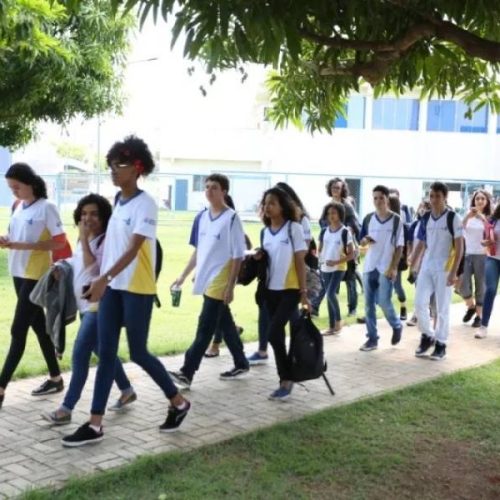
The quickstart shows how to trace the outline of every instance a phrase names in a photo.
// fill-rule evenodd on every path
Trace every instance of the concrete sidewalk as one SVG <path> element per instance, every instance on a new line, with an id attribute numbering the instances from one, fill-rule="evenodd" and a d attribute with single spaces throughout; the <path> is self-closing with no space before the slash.
<path id="1" fill-rule="evenodd" d="M 461 324 L 463 305 L 453 305 L 451 313 L 452 328 L 447 360 L 439 362 L 415 358 L 414 351 L 418 344 L 420 335 L 416 327 L 405 327 L 400 345 L 390 346 L 391 332 L 384 320 L 379 321 L 381 339 L 377 351 L 365 353 L 358 350 L 364 339 L 364 325 L 346 327 L 339 336 L 325 338 L 325 348 L 329 365 L 328 376 L 336 392 L 332 398 L 322 379 L 306 383 L 306 389 L 297 385 L 290 400 L 284 403 L 267 400 L 268 394 L 278 386 L 274 362 L 252 368 L 247 379 L 236 381 L 220 381 L 217 374 L 233 366 L 226 349 L 219 358 L 205 359 L 187 396 L 192 401 L 192 410 L 177 433 L 160 435 L 157 427 L 165 420 L 167 404 L 160 391 L 137 365 L 126 364 L 125 368 L 138 394 L 138 401 L 126 412 L 119 414 L 108 413 L 105 422 L 105 439 L 102 443 L 77 449 L 63 449 L 60 442 L 62 436 L 71 432 L 87 420 L 95 368 L 91 372 L 83 397 L 73 415 L 73 424 L 55 428 L 40 417 L 41 412 L 55 409 L 62 398 L 62 394 L 39 398 L 32 397 L 29 392 L 45 379 L 40 377 L 13 382 L 9 385 L 3 408 L 0 412 L 0 498 L 16 496 L 29 489 L 51 485 L 59 486 L 69 477 L 99 472 L 131 462 L 138 456 L 176 450 L 188 450 L 280 422 L 297 418 L 327 408 L 424 381 L 458 370 L 480 365 L 493 360 L 500 355 L 500 319 L 497 314 L 492 318 L 487 339 L 474 340 L 475 329 Z M 182 362 L 182 355 L 162 358 L 168 369 L 178 369 Z M 251 354 L 257 345 L 246 344 L 246 353 Z M 110 402 L 118 396 L 114 387 Z M 69 375 L 65 374 L 65 383 L 69 384 Z"/>

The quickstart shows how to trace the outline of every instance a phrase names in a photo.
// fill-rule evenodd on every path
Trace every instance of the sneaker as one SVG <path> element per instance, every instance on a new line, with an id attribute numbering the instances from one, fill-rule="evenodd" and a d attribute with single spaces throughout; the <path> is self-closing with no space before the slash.
<path id="1" fill-rule="evenodd" d="M 355 310 L 351 310 L 353 311 L 348 311 L 347 316 L 350 317 L 355 317 L 357 315 L 357 311 Z"/>
<path id="2" fill-rule="evenodd" d="M 365 324 L 366 322 L 366 318 L 364 317 L 360 317 L 356 319 L 356 322 L 359 324 Z"/>
<path id="3" fill-rule="evenodd" d="M 366 352 L 370 351 L 375 350 L 378 348 L 378 344 L 377 341 L 375 341 L 368 339 L 360 348 L 359 350 L 362 351 Z"/>
<path id="4" fill-rule="evenodd" d="M 187 377 L 181 370 L 180 370 L 176 372 L 174 371 L 170 371 L 168 372 L 175 384 L 179 389 L 185 389 L 189 390 L 192 380 Z"/>
<path id="5" fill-rule="evenodd" d="M 406 321 L 407 319 L 407 308 L 403 306 L 400 309 L 400 320 L 402 321 Z"/>
<path id="6" fill-rule="evenodd" d="M 90 422 L 87 422 L 76 430 L 73 434 L 63 437 L 61 442 L 64 447 L 78 447 L 102 441 L 104 437 L 102 430 L 96 431 L 90 427 Z"/>
<path id="7" fill-rule="evenodd" d="M 186 408 L 180 409 L 173 406 L 169 406 L 168 411 L 167 417 L 164 423 L 161 425 L 159 427 L 160 432 L 164 433 L 175 432 L 179 427 L 187 415 L 191 407 L 191 403 L 189 401 L 185 400 L 187 404 Z"/>
<path id="8" fill-rule="evenodd" d="M 483 326 L 480 326 L 477 332 L 474 336 L 474 337 L 478 339 L 482 339 L 487 337 L 487 327 Z"/>
<path id="9" fill-rule="evenodd" d="M 62 425 L 69 424 L 71 421 L 72 417 L 71 413 L 63 413 L 63 415 L 59 416 L 58 417 L 57 411 L 53 411 L 51 412 L 44 412 L 41 414 L 42 418 L 50 422 L 51 424 L 56 425 Z"/>
<path id="10" fill-rule="evenodd" d="M 477 315 L 476 315 L 473 321 L 471 326 L 474 328 L 479 328 L 481 325 L 481 318 Z"/>
<path id="11" fill-rule="evenodd" d="M 282 401 L 286 401 L 290 396 L 292 391 L 293 385 L 288 389 L 285 387 L 281 386 L 276 390 L 271 393 L 268 398 L 270 400 Z"/>
<path id="12" fill-rule="evenodd" d="M 421 341 L 419 346 L 415 352 L 415 356 L 418 357 L 424 357 L 432 345 L 434 345 L 435 341 L 433 338 L 425 334 L 421 334 Z"/>
<path id="13" fill-rule="evenodd" d="M 393 329 L 393 335 L 392 333 L 391 343 L 392 345 L 396 345 L 400 342 L 401 338 L 402 330 L 402 326 Z"/>
<path id="14" fill-rule="evenodd" d="M 468 308 L 462 320 L 465 324 L 466 323 L 471 320 L 474 315 L 475 311 L 475 308 Z"/>
<path id="15" fill-rule="evenodd" d="M 263 355 L 258 352 L 258 351 L 253 354 L 247 358 L 247 360 L 250 366 L 262 365 L 267 363 L 268 361 L 268 356 L 267 354 Z"/>
<path id="16" fill-rule="evenodd" d="M 233 380 L 243 378 L 248 375 L 249 371 L 249 368 L 239 368 L 235 367 L 232 369 L 227 371 L 220 374 L 219 378 L 222 380 Z"/>
<path id="17" fill-rule="evenodd" d="M 437 361 L 444 360 L 446 357 L 446 344 L 436 341 L 435 346 L 434 352 L 430 355 L 430 359 L 433 360 Z"/>
<path id="18" fill-rule="evenodd" d="M 108 407 L 109 412 L 110 411 L 122 411 L 124 408 L 137 400 L 137 393 L 133 392 L 124 397 L 123 395 L 112 405 Z"/>
<path id="19" fill-rule="evenodd" d="M 37 388 L 31 391 L 31 396 L 39 396 L 56 393 L 63 391 L 64 387 L 64 383 L 62 377 L 59 381 L 55 382 L 49 379 L 44 382 Z"/>
<path id="20" fill-rule="evenodd" d="M 326 329 L 325 329 L 320 332 L 322 336 L 326 336 L 335 335 L 333 334 L 337 333 L 334 328 L 328 328 Z"/>
<path id="21" fill-rule="evenodd" d="M 411 319 L 406 322 L 406 325 L 412 327 L 412 326 L 416 326 L 418 321 L 416 316 L 414 314 Z"/>

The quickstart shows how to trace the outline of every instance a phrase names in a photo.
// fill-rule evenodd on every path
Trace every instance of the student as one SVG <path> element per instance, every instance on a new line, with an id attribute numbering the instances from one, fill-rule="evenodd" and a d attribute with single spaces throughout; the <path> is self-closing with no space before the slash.
<path id="1" fill-rule="evenodd" d="M 236 212 L 225 203 L 225 196 L 229 190 L 229 179 L 221 174 L 212 174 L 205 180 L 205 193 L 209 206 L 195 217 L 191 232 L 190 243 L 195 249 L 188 263 L 182 273 L 171 286 L 181 286 L 192 270 L 196 267 L 196 272 L 193 293 L 203 295 L 203 304 L 198 323 L 195 339 L 185 354 L 183 366 L 178 371 L 169 373 L 180 388 L 189 388 L 197 371 L 216 328 L 220 328 L 223 333 L 224 340 L 231 353 L 235 367 L 220 374 L 221 380 L 233 380 L 242 378 L 248 374 L 249 366 L 229 305 L 233 301 L 234 291 L 239 270 L 245 251 L 245 238 L 241 222 Z"/>
<path id="2" fill-rule="evenodd" d="M 6 388 L 24 353 L 28 331 L 31 326 L 35 333 L 51 377 L 31 392 L 34 397 L 62 391 L 64 387 L 53 344 L 47 332 L 44 310 L 30 301 L 29 296 L 39 280 L 49 269 L 51 262 L 51 251 L 64 248 L 66 242 L 66 238 L 59 214 L 55 205 L 47 200 L 47 192 L 44 180 L 36 174 L 30 166 L 24 163 L 15 163 L 9 167 L 5 175 L 9 187 L 18 201 L 14 205 L 7 235 L 0 237 L 0 247 L 9 249 L 8 262 L 9 271 L 13 279 L 17 301 L 11 328 L 10 347 L 0 375 L 0 409 L 3 403 Z"/>
<path id="3" fill-rule="evenodd" d="M 79 231 L 79 237 L 75 252 L 72 258 L 65 260 L 73 267 L 73 287 L 81 320 L 73 349 L 71 378 L 68 390 L 61 405 L 54 411 L 43 413 L 42 417 L 55 425 L 70 424 L 73 410 L 80 397 L 88 375 L 90 359 L 92 352 L 97 353 L 97 304 L 91 303 L 86 299 L 82 295 L 93 279 L 98 277 L 104 246 L 105 234 L 112 211 L 112 207 L 107 199 L 97 194 L 91 194 L 82 198 L 78 203 L 73 215 L 75 223 Z M 120 410 L 137 399 L 136 395 L 126 375 L 119 359 L 116 358 L 115 380 L 122 394 L 115 404 L 108 409 L 116 411 Z M 53 271 L 54 278 L 59 279 L 56 266 Z"/>
<path id="4" fill-rule="evenodd" d="M 392 328 L 391 344 L 395 345 L 400 342 L 402 331 L 401 321 L 395 311 L 391 299 L 394 281 L 397 275 L 398 266 L 402 253 L 404 242 L 403 224 L 399 216 L 389 210 L 389 191 L 387 187 L 382 185 L 376 185 L 372 192 L 375 211 L 365 217 L 361 230 L 360 236 L 362 245 L 368 245 L 364 263 L 363 278 L 365 301 L 365 315 L 368 340 L 361 346 L 360 351 L 371 351 L 377 349 L 378 343 L 376 305 L 378 303 Z"/>
<path id="5" fill-rule="evenodd" d="M 311 307 L 307 298 L 305 257 L 307 249 L 302 228 L 299 222 L 299 213 L 294 203 L 284 190 L 274 187 L 264 192 L 261 204 L 262 217 L 265 227 L 262 235 L 263 247 L 268 256 L 268 267 L 266 288 L 264 301 L 269 315 L 268 339 L 273 349 L 279 377 L 279 387 L 270 394 L 269 399 L 283 401 L 289 398 L 294 384 L 291 380 L 290 365 L 287 353 L 285 337 L 285 326 L 296 311 L 299 302 L 305 307 Z"/>
<path id="6" fill-rule="evenodd" d="M 487 238 L 482 242 L 488 251 L 488 255 L 486 259 L 485 268 L 485 273 L 486 277 L 484 301 L 483 305 L 481 326 L 474 337 L 481 339 L 487 337 L 487 330 L 497 292 L 498 285 L 500 277 L 500 201 L 496 206 L 492 216 L 489 220 L 489 228 Z"/>
<path id="7" fill-rule="evenodd" d="M 321 275 L 328 303 L 329 323 L 329 328 L 321 332 L 324 335 L 330 335 L 339 333 L 342 327 L 342 320 L 337 296 L 337 292 L 339 285 L 343 278 L 347 267 L 347 262 L 353 258 L 354 251 L 352 237 L 350 231 L 343 224 L 345 213 L 344 207 L 341 203 L 333 202 L 325 206 L 321 219 L 328 221 L 328 226 L 322 229 L 319 239 L 320 243 L 319 248 L 320 255 Z"/>
<path id="8" fill-rule="evenodd" d="M 491 202 L 489 193 L 481 189 L 473 193 L 470 205 L 470 209 L 463 220 L 463 227 L 465 242 L 465 249 L 464 268 L 460 286 L 460 292 L 465 302 L 467 309 L 462 322 L 467 323 L 475 316 L 471 327 L 477 328 L 481 327 L 482 307 L 485 289 L 485 274 L 486 248 L 481 244 L 485 238 L 485 228 L 487 224 L 487 219 L 491 214 Z M 474 278 L 474 296 L 473 298 L 472 278 Z"/>
<path id="9" fill-rule="evenodd" d="M 101 441 L 103 437 L 102 421 L 115 373 L 117 352 L 121 328 L 125 326 L 131 359 L 141 366 L 161 389 L 170 402 L 166 420 L 160 427 L 160 432 L 171 432 L 178 429 L 190 409 L 190 403 L 180 395 L 162 363 L 147 351 L 147 343 L 154 296 L 156 292 L 155 275 L 155 261 L 157 214 L 158 208 L 152 197 L 138 187 L 138 177 L 150 175 L 154 168 L 154 162 L 150 151 L 144 141 L 134 136 L 129 136 L 122 142 L 115 143 L 107 154 L 106 158 L 113 182 L 120 190 L 114 210 L 107 229 L 100 272 L 100 276 L 92 281 L 90 288 L 85 297 L 91 302 L 99 302 L 98 317 L 98 344 L 99 362 L 96 375 L 91 410 L 90 421 L 78 428 L 74 434 L 63 437 L 62 446 L 74 447 Z"/>
<path id="10" fill-rule="evenodd" d="M 430 185 L 430 196 L 431 212 L 424 215 L 420 221 L 416 244 L 411 257 L 412 271 L 416 271 L 415 266 L 423 255 L 418 275 L 415 298 L 415 306 L 418 322 L 418 326 L 422 334 L 420 344 L 414 354 L 418 357 L 424 357 L 429 349 L 435 344 L 434 350 L 429 359 L 442 361 L 446 356 L 446 347 L 449 331 L 449 309 L 451 298 L 452 288 L 457 278 L 457 273 L 463 251 L 462 224 L 459 215 L 448 209 L 446 204 L 448 192 L 447 184 L 437 181 Z M 434 329 L 431 325 L 429 307 L 429 302 L 433 292 L 435 296 L 437 313 L 437 324 Z"/>

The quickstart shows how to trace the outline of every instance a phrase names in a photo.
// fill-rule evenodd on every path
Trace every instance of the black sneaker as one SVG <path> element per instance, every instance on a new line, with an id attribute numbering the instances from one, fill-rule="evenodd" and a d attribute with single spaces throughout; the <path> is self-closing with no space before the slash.
<path id="1" fill-rule="evenodd" d="M 360 348 L 360 351 L 368 352 L 369 351 L 376 350 L 378 347 L 378 342 L 373 340 L 368 339 Z"/>
<path id="2" fill-rule="evenodd" d="M 243 378 L 247 376 L 249 372 L 249 368 L 238 368 L 236 367 L 232 369 L 227 371 L 220 374 L 219 378 L 222 380 L 233 380 Z"/>
<path id="3" fill-rule="evenodd" d="M 400 309 L 400 320 L 402 321 L 406 321 L 407 319 L 407 308 L 403 306 Z"/>
<path id="4" fill-rule="evenodd" d="M 435 344 L 435 348 L 433 352 L 430 356 L 430 359 L 433 360 L 437 361 L 444 360 L 446 357 L 446 344 L 437 341 Z"/>
<path id="5" fill-rule="evenodd" d="M 64 387 L 64 383 L 62 377 L 59 381 L 55 382 L 49 379 L 44 382 L 37 388 L 31 391 L 31 396 L 39 396 L 56 393 L 63 391 Z"/>
<path id="6" fill-rule="evenodd" d="M 475 308 L 470 308 L 469 310 L 468 308 L 462 320 L 465 324 L 466 323 L 471 320 L 474 315 L 475 311 Z"/>
<path id="7" fill-rule="evenodd" d="M 402 330 L 402 326 L 401 326 L 397 328 L 393 328 L 393 332 L 391 340 L 391 344 L 393 345 L 397 345 L 400 342 L 401 338 Z"/>
<path id="8" fill-rule="evenodd" d="M 415 352 L 415 356 L 418 357 L 424 357 L 432 345 L 434 345 L 435 340 L 431 337 L 425 334 L 421 334 L 421 341 L 419 346 Z"/>
<path id="9" fill-rule="evenodd" d="M 179 427 L 184 419 L 187 415 L 191 407 L 190 401 L 185 400 L 188 405 L 183 409 L 179 409 L 174 406 L 169 406 L 167 417 L 165 421 L 159 428 L 160 432 L 164 432 L 166 433 L 171 432 L 175 432 Z"/>
<path id="10" fill-rule="evenodd" d="M 359 324 L 366 324 L 366 318 L 364 317 L 360 317 L 356 319 L 356 322 Z"/>
<path id="11" fill-rule="evenodd" d="M 64 437 L 61 442 L 64 447 L 78 447 L 102 441 L 104 437 L 103 435 L 102 428 L 98 433 L 90 427 L 90 422 L 87 422 L 76 430 L 73 434 Z"/>
<path id="12" fill-rule="evenodd" d="M 192 380 L 187 377 L 181 370 L 177 371 L 178 372 L 170 371 L 168 372 L 170 376 L 178 387 L 180 389 L 185 389 L 189 390 Z"/>
<path id="13" fill-rule="evenodd" d="M 471 326 L 474 328 L 479 328 L 481 325 L 481 318 L 477 315 L 476 315 L 473 321 Z"/>

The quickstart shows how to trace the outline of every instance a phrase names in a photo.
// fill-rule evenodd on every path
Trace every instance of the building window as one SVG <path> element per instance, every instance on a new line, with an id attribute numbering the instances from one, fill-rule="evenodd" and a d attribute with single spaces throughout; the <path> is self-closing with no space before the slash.
<path id="1" fill-rule="evenodd" d="M 382 98 L 373 100 L 373 106 L 372 129 L 399 130 L 418 130 L 419 108 L 419 102 L 417 99 L 395 98 Z"/>
<path id="2" fill-rule="evenodd" d="M 204 192 L 205 188 L 205 180 L 207 176 L 201 175 L 193 175 L 193 179 L 192 190 L 194 192 Z"/>
<path id="3" fill-rule="evenodd" d="M 500 133 L 500 115 L 498 115 L 497 118 L 497 133 Z"/>
<path id="4" fill-rule="evenodd" d="M 465 114 L 468 108 L 464 102 L 448 100 L 429 100 L 428 105 L 427 130 L 432 131 L 462 132 L 475 133 L 487 133 L 487 127 L 488 113 L 486 106 L 473 113 L 471 118 L 467 118 Z"/>
<path id="5" fill-rule="evenodd" d="M 335 128 L 364 129 L 365 113 L 365 98 L 361 96 L 351 96 L 345 107 L 345 116 L 339 115 L 336 119 L 334 123 Z"/>

